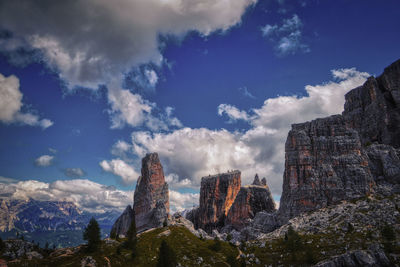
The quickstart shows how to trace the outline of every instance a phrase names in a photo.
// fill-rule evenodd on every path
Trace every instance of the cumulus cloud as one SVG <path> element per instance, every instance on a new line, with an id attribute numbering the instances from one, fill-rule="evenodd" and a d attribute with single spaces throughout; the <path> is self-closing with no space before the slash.
<path id="1" fill-rule="evenodd" d="M 20 1 L 0 1 L 0 23 L 2 27 L 12 33 L 4 38 L 0 44 L 2 51 L 12 52 L 22 48 L 28 51 L 40 51 L 48 66 L 59 74 L 60 78 L 68 82 L 70 87 L 79 86 L 95 88 L 100 84 L 107 83 L 107 79 L 128 71 L 131 67 L 152 62 L 159 65 L 163 59 L 159 49 L 158 35 L 174 35 L 182 38 L 188 31 L 197 31 L 203 35 L 207 35 L 217 30 L 226 30 L 240 22 L 242 15 L 248 6 L 254 4 L 257 0 L 230 0 L 226 1 L 202 0 L 198 1 L 182 0 L 161 1 L 157 0 L 118 0 L 114 1 L 100 0 L 59 1 L 47 0 L 38 2 L 27 0 Z M 157 76 L 149 69 L 145 74 L 151 84 L 157 82 Z"/>
<path id="2" fill-rule="evenodd" d="M 262 35 L 270 40 L 274 45 L 274 47 L 280 56 L 281 55 L 294 54 L 298 52 L 309 52 L 310 50 L 309 46 L 303 43 L 302 30 L 303 24 L 297 14 L 294 14 L 292 18 L 284 19 L 281 25 L 273 24 L 275 25 L 268 24 L 261 28 Z"/>
<path id="3" fill-rule="evenodd" d="M 75 203 L 84 210 L 90 212 L 104 212 L 112 210 L 122 210 L 128 205 L 132 205 L 133 197 L 133 191 L 121 191 L 112 186 L 107 186 L 85 179 L 76 179 L 72 180 L 60 180 L 50 183 L 46 183 L 35 180 L 21 181 L 17 183 L 0 183 L 0 198 L 26 199 L 31 198 L 36 200 L 47 201 L 71 201 Z"/>
<path id="4" fill-rule="evenodd" d="M 20 86 L 19 79 L 13 75 L 6 77 L 0 74 L 0 121 L 7 124 L 15 123 L 23 125 L 35 126 L 39 126 L 45 129 L 53 125 L 53 122 L 47 119 L 40 119 L 39 116 L 30 112 L 21 112 L 24 105 L 22 102 L 23 95 L 19 88 Z"/>
<path id="5" fill-rule="evenodd" d="M 50 166 L 52 164 L 54 157 L 55 156 L 47 155 L 43 155 L 41 156 L 36 159 L 35 158 L 35 163 L 37 166 L 44 167 Z"/>
<path id="6" fill-rule="evenodd" d="M 237 121 L 238 120 L 242 120 L 246 121 L 249 120 L 249 117 L 246 111 L 239 110 L 239 109 L 234 106 L 227 104 L 220 104 L 218 107 L 218 115 L 221 116 L 226 115 L 230 118 L 229 119 L 228 123 L 232 123 Z"/>
<path id="7" fill-rule="evenodd" d="M 62 170 L 64 174 L 68 177 L 73 178 L 80 178 L 86 175 L 86 172 L 80 168 L 66 168 Z"/>
<path id="8" fill-rule="evenodd" d="M 182 211 L 185 209 L 190 209 L 194 207 L 194 206 L 198 204 L 199 194 L 197 193 L 181 193 L 177 191 L 171 190 L 169 190 L 169 197 L 171 209 L 171 213 L 174 213 L 178 211 Z"/>
<path id="9" fill-rule="evenodd" d="M 140 158 L 149 152 L 158 152 L 165 170 L 167 181 L 171 183 L 171 188 L 180 188 L 185 187 L 199 189 L 201 177 L 234 169 L 242 170 L 242 178 L 243 184 L 250 183 L 257 172 L 261 177 L 266 177 L 273 194 L 277 197 L 281 194 L 284 163 L 284 146 L 288 132 L 292 124 L 340 113 L 343 109 L 345 93 L 363 83 L 369 75 L 368 73 L 360 72 L 355 69 L 340 69 L 332 71 L 333 80 L 322 84 L 305 86 L 306 96 L 282 96 L 266 99 L 261 107 L 253 109 L 245 117 L 251 126 L 249 130 L 242 132 L 238 131 L 230 132 L 224 129 L 214 130 L 203 128 L 192 129 L 187 127 L 167 133 L 152 133 L 144 131 L 136 131 L 132 133 L 132 139 L 128 149 Z M 231 115 L 234 113 L 226 113 L 224 107 L 222 115 Z"/>
<path id="10" fill-rule="evenodd" d="M 132 167 L 124 161 L 123 160 L 118 158 L 119 159 L 114 159 L 110 161 L 102 160 L 99 164 L 104 171 L 109 172 L 115 175 L 120 177 L 121 179 L 122 184 L 126 185 L 130 185 L 134 182 L 136 181 L 140 174 Z"/>

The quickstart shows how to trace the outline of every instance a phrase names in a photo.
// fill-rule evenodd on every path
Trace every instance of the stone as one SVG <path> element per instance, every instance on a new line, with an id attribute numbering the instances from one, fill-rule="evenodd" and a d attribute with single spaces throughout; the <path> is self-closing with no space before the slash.
<path id="1" fill-rule="evenodd" d="M 237 170 L 231 172 L 223 173 L 211 176 L 202 177 L 201 183 L 199 207 L 197 224 L 195 226 L 204 230 L 209 233 L 211 233 L 213 229 L 219 229 L 223 227 L 225 219 L 240 189 L 241 183 L 241 172 Z"/>
<path id="2" fill-rule="evenodd" d="M 396 148 L 400 148 L 400 59 L 385 69 L 382 75 L 376 78 L 370 77 L 363 85 L 348 92 L 345 97 L 346 100 L 343 114 L 347 125 L 351 128 L 355 129 L 359 133 L 362 145 L 364 145 L 375 142 L 382 144 L 390 145 Z"/>
<path id="3" fill-rule="evenodd" d="M 225 221 L 225 225 L 232 225 L 234 229 L 239 230 L 248 225 L 258 212 L 264 211 L 269 212 L 275 212 L 275 204 L 270 191 L 267 186 L 262 186 L 257 175 L 252 185 L 246 186 L 241 188 L 235 200 L 228 213 Z M 258 185 L 253 185 L 258 181 Z"/>
<path id="4" fill-rule="evenodd" d="M 133 211 L 134 209 L 137 232 L 141 232 L 151 228 L 162 227 L 163 223 L 168 219 L 169 211 L 169 196 L 168 185 L 165 181 L 163 169 L 157 153 L 152 153 L 146 155 L 142 160 L 141 176 L 139 178 L 135 189 Z"/>
<path id="5" fill-rule="evenodd" d="M 279 214 L 280 218 L 283 222 L 304 212 L 318 209 L 346 200 L 359 198 L 373 192 L 375 183 L 369 168 L 369 159 L 362 147 L 357 131 L 347 127 L 343 116 L 335 115 L 327 118 L 319 119 L 304 123 L 291 125 L 293 129 L 289 132 L 285 147 L 285 167 L 283 185 L 283 191 L 280 203 Z"/>
<path id="6" fill-rule="evenodd" d="M 126 236 L 133 219 L 134 219 L 134 212 L 130 205 L 128 205 L 124 211 L 116 221 L 112 227 L 110 234 L 111 237 L 124 236 Z"/>
<path id="7" fill-rule="evenodd" d="M 265 177 L 263 179 L 262 177 L 261 183 L 263 186 L 267 186 L 267 181 Z"/>
<path id="8" fill-rule="evenodd" d="M 27 251 L 26 256 L 29 260 L 36 259 L 41 259 L 44 257 L 41 254 L 36 251 L 30 251 L 32 252 L 28 252 Z"/>
<path id="9" fill-rule="evenodd" d="M 96 260 L 91 256 L 85 256 L 81 261 L 81 267 L 96 267 L 97 265 Z"/>
<path id="10" fill-rule="evenodd" d="M 400 184 L 400 163 L 399 150 L 394 149 L 392 146 L 381 144 L 373 144 L 365 148 L 369 159 L 369 166 L 374 178 L 376 183 L 379 184 L 383 182 L 394 184 Z"/>
<path id="11" fill-rule="evenodd" d="M 358 250 L 356 250 L 337 256 L 333 257 L 330 259 L 316 264 L 315 267 L 339 267 L 343 266 L 356 267 L 362 267 L 367 266 L 371 267 L 376 266 L 392 266 L 389 260 L 386 256 L 383 251 Z"/>
<path id="12" fill-rule="evenodd" d="M 256 174 L 254 180 L 252 184 L 253 185 L 261 186 L 262 184 L 258 176 L 258 174 Z"/>

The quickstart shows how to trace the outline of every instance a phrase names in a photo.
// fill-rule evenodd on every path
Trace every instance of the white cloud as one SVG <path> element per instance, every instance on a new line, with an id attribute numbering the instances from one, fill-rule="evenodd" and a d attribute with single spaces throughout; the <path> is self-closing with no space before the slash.
<path id="1" fill-rule="evenodd" d="M 86 175 L 86 172 L 80 168 L 65 168 L 67 169 L 63 169 L 63 173 L 68 177 L 73 178 L 80 178 Z"/>
<path id="2" fill-rule="evenodd" d="M 145 74 L 150 86 L 154 87 L 157 83 L 158 81 L 158 77 L 157 73 L 153 70 L 150 70 L 146 69 L 145 72 Z"/>
<path id="3" fill-rule="evenodd" d="M 39 126 L 45 129 L 53 125 L 53 122 L 47 119 L 39 119 L 39 116 L 28 112 L 22 112 L 21 110 L 24 105 L 22 102 L 23 95 L 19 89 L 20 85 L 17 77 L 13 75 L 6 77 L 0 74 L 0 121 L 7 124 L 15 123 L 23 125 L 35 126 Z"/>
<path id="4" fill-rule="evenodd" d="M 122 128 L 126 125 L 133 127 L 141 126 L 145 126 L 154 131 L 163 130 L 167 130 L 171 127 L 174 128 L 183 126 L 177 118 L 172 116 L 173 108 L 167 107 L 164 112 L 160 112 L 156 115 L 157 108 L 155 103 L 143 99 L 141 95 L 133 93 L 126 89 L 122 89 L 117 86 L 118 81 L 114 80 L 110 85 L 108 92 L 108 100 L 111 108 L 110 108 L 109 112 L 111 116 L 111 129 Z"/>
<path id="5" fill-rule="evenodd" d="M 178 211 L 181 211 L 185 209 L 190 209 L 194 206 L 198 204 L 199 194 L 197 193 L 181 193 L 177 191 L 171 190 L 169 190 L 169 197 L 171 209 L 171 214 L 172 214 Z"/>
<path id="6" fill-rule="evenodd" d="M 302 32 L 303 24 L 298 16 L 295 13 L 292 18 L 284 19 L 281 25 L 272 25 L 268 24 L 261 28 L 262 35 L 267 38 L 274 43 L 275 48 L 279 55 L 295 54 L 297 52 L 309 52 L 310 50 L 309 46 L 303 43 L 302 38 Z"/>
<path id="7" fill-rule="evenodd" d="M 2 183 L 6 184 L 18 182 L 19 181 L 13 178 L 11 178 L 0 176 L 0 183 Z"/>
<path id="8" fill-rule="evenodd" d="M 256 97 L 250 92 L 246 86 L 242 87 L 241 86 L 238 90 L 241 92 L 242 92 L 243 95 L 250 98 L 255 99 Z"/>
<path id="9" fill-rule="evenodd" d="M 249 184 L 253 179 L 256 172 L 262 177 L 266 177 L 273 194 L 277 196 L 281 195 L 284 163 L 284 154 L 286 137 L 292 123 L 298 123 L 339 113 L 343 110 L 345 93 L 365 82 L 369 74 L 352 69 L 342 69 L 332 71 L 334 80 L 316 86 L 308 85 L 305 88 L 307 94 L 301 97 L 295 96 L 283 96 L 267 99 L 261 107 L 251 111 L 251 115 L 240 115 L 250 123 L 251 128 L 244 132 L 230 132 L 224 129 L 219 130 L 183 128 L 167 133 L 153 133 L 142 131 L 137 131 L 132 133 L 131 151 L 140 158 L 149 152 L 158 152 L 166 174 L 167 181 L 171 183 L 171 188 L 189 187 L 198 189 L 200 185 L 200 180 L 202 176 L 234 169 L 242 170 L 242 184 Z"/>
<path id="10" fill-rule="evenodd" d="M 35 164 L 38 166 L 42 167 L 46 167 L 51 165 L 54 158 L 54 156 L 48 155 L 43 155 L 39 157 L 40 158 L 35 159 Z"/>
<path id="11" fill-rule="evenodd" d="M 86 179 L 75 179 L 73 180 L 60 180 L 50 183 L 46 183 L 34 180 L 23 181 L 16 183 L 0 183 L 0 197 L 5 198 L 26 199 L 31 198 L 43 201 L 72 201 L 85 211 L 94 212 L 103 212 L 117 209 L 118 210 L 122 210 L 128 205 L 132 205 L 133 199 L 133 191 L 121 191 L 112 186 L 107 186 L 90 181 Z"/>
<path id="12" fill-rule="evenodd" d="M 119 176 L 121 178 L 121 182 L 125 185 L 130 185 L 134 182 L 136 181 L 140 174 L 136 172 L 134 168 L 129 165 L 124 161 L 118 158 L 119 159 L 114 159 L 110 161 L 102 160 L 99 164 L 103 170 L 114 174 L 115 175 Z"/>
<path id="13" fill-rule="evenodd" d="M 131 70 L 143 66 L 159 66 L 167 61 L 161 54 L 160 49 L 163 45 L 159 40 L 160 35 L 171 35 L 183 39 L 188 32 L 196 31 L 205 36 L 218 30 L 226 31 L 231 27 L 240 23 L 242 15 L 250 5 L 255 4 L 257 0 L 228 0 L 224 1 L 208 0 L 170 0 L 166 1 L 154 0 L 116 0 L 111 2 L 107 0 L 95 0 L 59 1 L 47 0 L 39 2 L 24 0 L 18 1 L 0 1 L 0 26 L 13 34 L 0 39 L 0 51 L 8 55 L 11 62 L 24 63 L 35 60 L 43 62 L 63 80 L 70 89 L 82 87 L 96 89 L 101 85 L 107 85 L 112 128 L 121 128 L 126 125 L 134 127 L 143 125 L 152 130 L 167 130 L 172 126 L 180 124 L 179 119 L 173 118 L 165 122 L 162 116 L 153 115 L 155 104 L 145 100 L 139 95 L 120 88 L 124 80 L 123 74 L 129 74 Z M 133 77 L 135 82 L 146 87 L 155 88 L 159 78 L 154 68 L 146 67 L 137 76 Z M 39 124 L 43 127 L 51 126 L 51 121 L 45 119 Z M 32 122 L 26 115 L 22 120 Z M 34 59 L 24 59 L 25 54 Z"/>
<path id="14" fill-rule="evenodd" d="M 10 52 L 22 47 L 26 50 L 36 49 L 41 51 L 48 66 L 59 73 L 60 78 L 68 82 L 70 87 L 81 86 L 92 88 L 97 88 L 98 84 L 108 83 L 107 79 L 128 71 L 131 67 L 150 62 L 160 64 L 163 59 L 159 50 L 158 35 L 174 35 L 182 38 L 188 31 L 197 31 L 205 36 L 217 30 L 226 30 L 240 22 L 242 15 L 248 6 L 254 4 L 257 0 L 228 0 L 224 1 L 206 0 L 193 1 L 189 0 L 170 0 L 166 1 L 152 0 L 143 1 L 139 0 L 116 0 L 111 2 L 107 0 L 95 0 L 59 1 L 47 0 L 39 2 L 23 0 L 21 1 L 1 1 L 0 6 L 0 23 L 3 28 L 13 33 L 13 38 L 9 38 L 0 42 L 1 50 Z M 148 75 L 150 83 L 156 82 L 156 76 L 150 71 Z"/>
<path id="15" fill-rule="evenodd" d="M 218 114 L 219 116 L 223 116 L 225 113 L 229 118 L 229 119 L 228 123 L 232 123 L 237 121 L 238 120 L 242 120 L 246 121 L 249 120 L 249 117 L 246 111 L 239 110 L 239 109 L 234 106 L 227 104 L 220 104 L 218 107 Z"/>

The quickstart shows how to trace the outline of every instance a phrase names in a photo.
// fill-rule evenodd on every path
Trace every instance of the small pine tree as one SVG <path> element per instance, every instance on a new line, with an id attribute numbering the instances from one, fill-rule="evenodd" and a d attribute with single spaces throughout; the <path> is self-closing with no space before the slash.
<path id="1" fill-rule="evenodd" d="M 85 229 L 83 235 L 83 239 L 87 241 L 87 250 L 90 251 L 94 251 L 97 249 L 101 242 L 100 229 L 98 222 L 92 217 L 89 223 Z"/>
<path id="2" fill-rule="evenodd" d="M 226 238 L 226 239 L 228 242 L 232 240 L 232 236 L 229 232 Z"/>
<path id="3" fill-rule="evenodd" d="M 45 250 L 48 250 L 49 248 L 49 243 L 47 241 L 45 244 Z"/>
<path id="4" fill-rule="evenodd" d="M 163 227 L 167 227 L 168 225 L 168 223 L 167 218 L 166 218 L 163 223 Z"/>
<path id="5" fill-rule="evenodd" d="M 227 258 L 227 262 L 231 267 L 235 267 L 238 266 L 238 263 L 235 256 L 231 254 L 230 255 L 229 254 Z"/>
<path id="6" fill-rule="evenodd" d="M 174 252 L 169 246 L 167 242 L 163 239 L 160 246 L 159 252 L 159 256 L 157 264 L 157 267 L 175 267 L 177 263 L 176 256 Z"/>
<path id="7" fill-rule="evenodd" d="M 136 228 L 135 219 L 132 219 L 130 226 L 127 232 L 127 239 L 128 247 L 130 247 L 130 249 L 135 242 L 136 242 L 137 234 Z"/>
<path id="8" fill-rule="evenodd" d="M 3 251 L 5 247 L 5 243 L 3 241 L 1 237 L 0 238 L 0 251 Z"/>

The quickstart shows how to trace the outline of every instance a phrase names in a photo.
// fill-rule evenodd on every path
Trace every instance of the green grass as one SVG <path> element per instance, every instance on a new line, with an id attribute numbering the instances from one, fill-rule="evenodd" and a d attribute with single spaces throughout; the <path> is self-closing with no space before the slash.
<path id="1" fill-rule="evenodd" d="M 137 250 L 137 255 L 133 260 L 131 256 L 131 250 L 123 248 L 120 249 L 120 254 L 117 253 L 117 248 L 119 244 L 107 244 L 103 241 L 99 250 L 95 252 L 91 253 L 86 252 L 83 245 L 79 251 L 70 256 L 56 257 L 52 256 L 41 260 L 30 260 L 24 259 L 20 262 L 8 263 L 8 266 L 75 266 L 80 266 L 82 259 L 86 256 L 92 256 L 96 261 L 98 266 L 107 266 L 107 258 L 113 266 L 148 266 L 146 267 L 156 266 L 158 258 L 159 249 L 162 239 L 165 239 L 176 255 L 179 263 L 184 266 L 199 266 L 197 262 L 201 256 L 203 264 L 208 264 L 212 266 L 229 266 L 226 262 L 228 255 L 238 256 L 238 249 L 226 242 L 221 242 L 221 249 L 217 252 L 210 249 L 215 240 L 202 240 L 198 238 L 185 228 L 176 226 L 171 227 L 159 228 L 143 234 L 139 236 Z M 164 235 L 158 235 L 170 229 L 170 234 L 166 236 Z"/>

